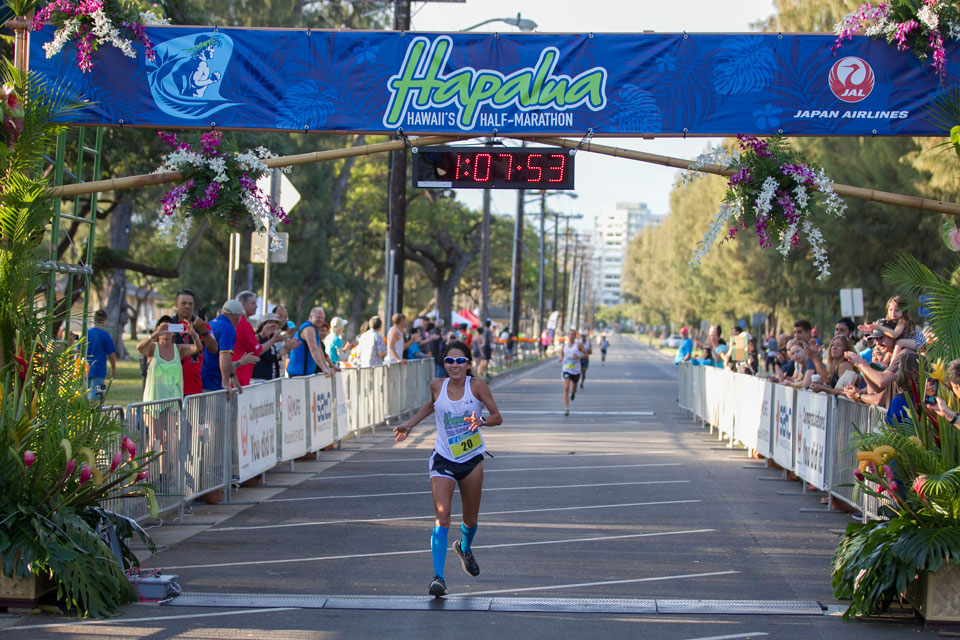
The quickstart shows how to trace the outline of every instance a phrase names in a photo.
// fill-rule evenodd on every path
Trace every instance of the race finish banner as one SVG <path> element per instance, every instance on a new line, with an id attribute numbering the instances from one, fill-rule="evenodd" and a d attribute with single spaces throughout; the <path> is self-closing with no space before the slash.
<path id="1" fill-rule="evenodd" d="M 156 45 L 156 58 L 146 61 L 142 48 L 132 60 L 113 47 L 99 49 L 89 74 L 78 70 L 73 43 L 48 60 L 42 47 L 54 37 L 50 24 L 31 36 L 30 65 L 48 82 L 66 81 L 90 106 L 64 117 L 68 123 L 107 126 L 228 128 L 316 132 L 505 135 L 574 135 L 621 136 L 817 135 L 946 135 L 927 121 L 927 106 L 958 82 L 960 50 L 954 41 L 947 44 L 947 72 L 941 82 L 928 64 L 881 41 L 858 35 L 833 54 L 831 35 L 761 34 L 448 34 L 402 32 L 346 32 L 158 26 L 145 30 Z"/>

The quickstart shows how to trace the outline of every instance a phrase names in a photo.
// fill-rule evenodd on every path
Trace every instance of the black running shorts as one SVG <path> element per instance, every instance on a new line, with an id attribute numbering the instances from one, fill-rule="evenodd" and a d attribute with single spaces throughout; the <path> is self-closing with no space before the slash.
<path id="1" fill-rule="evenodd" d="M 574 374 L 566 372 L 563 372 L 562 377 L 563 379 L 567 379 L 572 381 L 574 385 L 578 384 L 580 379 L 581 375 L 580 373 Z"/>
<path id="2" fill-rule="evenodd" d="M 483 453 L 479 454 L 462 463 L 453 462 L 440 455 L 434 450 L 430 458 L 430 477 L 445 477 L 459 481 L 467 477 L 483 460 Z"/>

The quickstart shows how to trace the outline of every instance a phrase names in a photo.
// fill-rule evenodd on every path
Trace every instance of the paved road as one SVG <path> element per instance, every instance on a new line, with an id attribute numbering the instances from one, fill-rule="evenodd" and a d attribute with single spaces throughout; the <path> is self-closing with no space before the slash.
<path id="1" fill-rule="evenodd" d="M 4 638 L 349 638 L 500 637 L 705 639 L 736 638 L 902 638 L 905 633 L 927 635 L 907 616 L 846 624 L 836 615 L 750 615 L 670 613 L 670 605 L 687 611 L 694 600 L 734 600 L 723 608 L 770 604 L 835 604 L 829 585 L 829 560 L 849 516 L 798 511 L 820 505 L 819 497 L 800 495 L 801 486 L 739 453 L 727 450 L 676 408 L 676 372 L 662 356 L 625 338 L 615 339 L 605 367 L 595 357 L 584 388 L 573 403 L 571 416 L 563 418 L 558 365 L 552 363 L 494 385 L 494 394 L 505 416 L 505 425 L 484 432 L 488 447 L 497 457 L 486 460 L 484 500 L 474 549 L 483 573 L 475 579 L 464 574 L 451 550 L 446 575 L 449 592 L 473 598 L 451 598 L 445 606 L 459 607 L 482 601 L 485 611 L 441 611 L 425 594 L 432 574 L 429 547 L 432 513 L 425 466 L 435 432 L 425 421 L 406 442 L 396 445 L 384 430 L 349 443 L 320 462 L 297 467 L 301 474 L 269 474 L 268 483 L 292 485 L 257 506 L 208 507 L 231 510 L 212 527 L 160 527 L 158 537 L 171 530 L 194 535 L 163 550 L 151 563 L 179 575 L 185 598 L 206 594 L 244 594 L 242 608 L 137 605 L 125 608 L 123 617 L 95 625 L 51 617 L 23 618 L 0 632 Z M 608 607 L 645 606 L 655 607 L 648 613 L 609 613 Z M 374 596 L 395 610 L 356 610 Z M 324 596 L 354 596 L 330 601 L 322 608 Z M 555 611 L 517 611 L 542 606 Z M 238 499 L 259 494 L 244 489 Z"/>

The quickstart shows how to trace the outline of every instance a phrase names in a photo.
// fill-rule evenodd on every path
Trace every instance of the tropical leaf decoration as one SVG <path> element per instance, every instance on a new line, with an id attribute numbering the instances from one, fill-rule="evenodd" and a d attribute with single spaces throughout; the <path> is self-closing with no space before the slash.
<path id="1" fill-rule="evenodd" d="M 754 37 L 736 37 L 723 40 L 714 56 L 715 69 L 714 84 L 717 95 L 738 95 L 758 92 L 766 88 L 772 80 L 777 66 L 777 58 L 775 52 L 765 44 L 767 40 Z"/>
<path id="2" fill-rule="evenodd" d="M 46 178 L 42 175 L 43 157 L 62 128 L 53 120 L 76 106 L 62 86 L 43 84 L 34 75 L 20 73 L 8 65 L 2 70 L 3 82 L 24 104 L 22 130 L 0 157 L 0 488 L 0 557 L 4 576 L 49 575 L 57 582 L 59 595 L 81 615 L 103 616 L 114 614 L 119 606 L 137 597 L 124 572 L 137 561 L 126 545 L 126 538 L 144 533 L 138 526 L 102 508 L 107 501 L 146 497 L 149 503 L 156 504 L 144 471 L 160 454 L 136 452 L 136 446 L 123 433 L 122 425 L 86 398 L 86 365 L 83 342 L 68 346 L 51 341 L 46 333 L 54 318 L 34 302 L 39 287 L 44 283 L 39 246 L 57 201 L 49 199 Z M 121 538 L 121 557 L 117 559 L 96 531 L 101 521 L 113 522 Z"/>
<path id="3" fill-rule="evenodd" d="M 626 84 L 618 93 L 618 99 L 614 106 L 617 114 L 617 122 L 620 132 L 658 132 L 662 130 L 662 112 L 653 95 L 631 84 Z"/>
<path id="4" fill-rule="evenodd" d="M 322 90 L 315 81 L 309 80 L 293 86 L 289 89 L 278 106 L 276 124 L 277 128 L 282 129 L 302 130 L 307 129 L 320 129 L 335 112 L 333 101 L 336 97 L 336 93 L 330 89 Z"/>

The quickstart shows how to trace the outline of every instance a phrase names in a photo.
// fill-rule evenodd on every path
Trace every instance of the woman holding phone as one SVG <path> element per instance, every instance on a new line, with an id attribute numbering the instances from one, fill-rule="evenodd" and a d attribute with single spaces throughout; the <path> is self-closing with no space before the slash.
<path id="1" fill-rule="evenodd" d="M 144 402 L 169 399 L 183 399 L 183 376 L 181 359 L 198 353 L 202 343 L 192 323 L 174 323 L 170 316 L 164 315 L 158 321 L 154 332 L 138 344 L 136 349 L 149 360 L 143 397 Z M 192 339 L 192 344 L 174 344 L 174 333 L 188 333 Z"/>
<path id="2" fill-rule="evenodd" d="M 486 382 L 471 376 L 471 350 L 461 341 L 452 341 L 443 351 L 443 365 L 448 377 L 434 379 L 430 382 L 431 398 L 409 420 L 394 428 L 395 439 L 402 442 L 414 427 L 433 412 L 436 416 L 436 440 L 429 464 L 429 475 L 436 517 L 431 539 L 434 576 L 427 591 L 436 598 L 446 595 L 444 572 L 452 499 L 456 486 L 460 488 L 462 507 L 461 539 L 453 545 L 465 572 L 472 576 L 478 576 L 480 571 L 470 547 L 477 531 L 483 479 L 482 457 L 486 450 L 480 428 L 501 425 L 502 418 Z M 484 407 L 489 415 L 485 418 L 481 417 Z"/>

